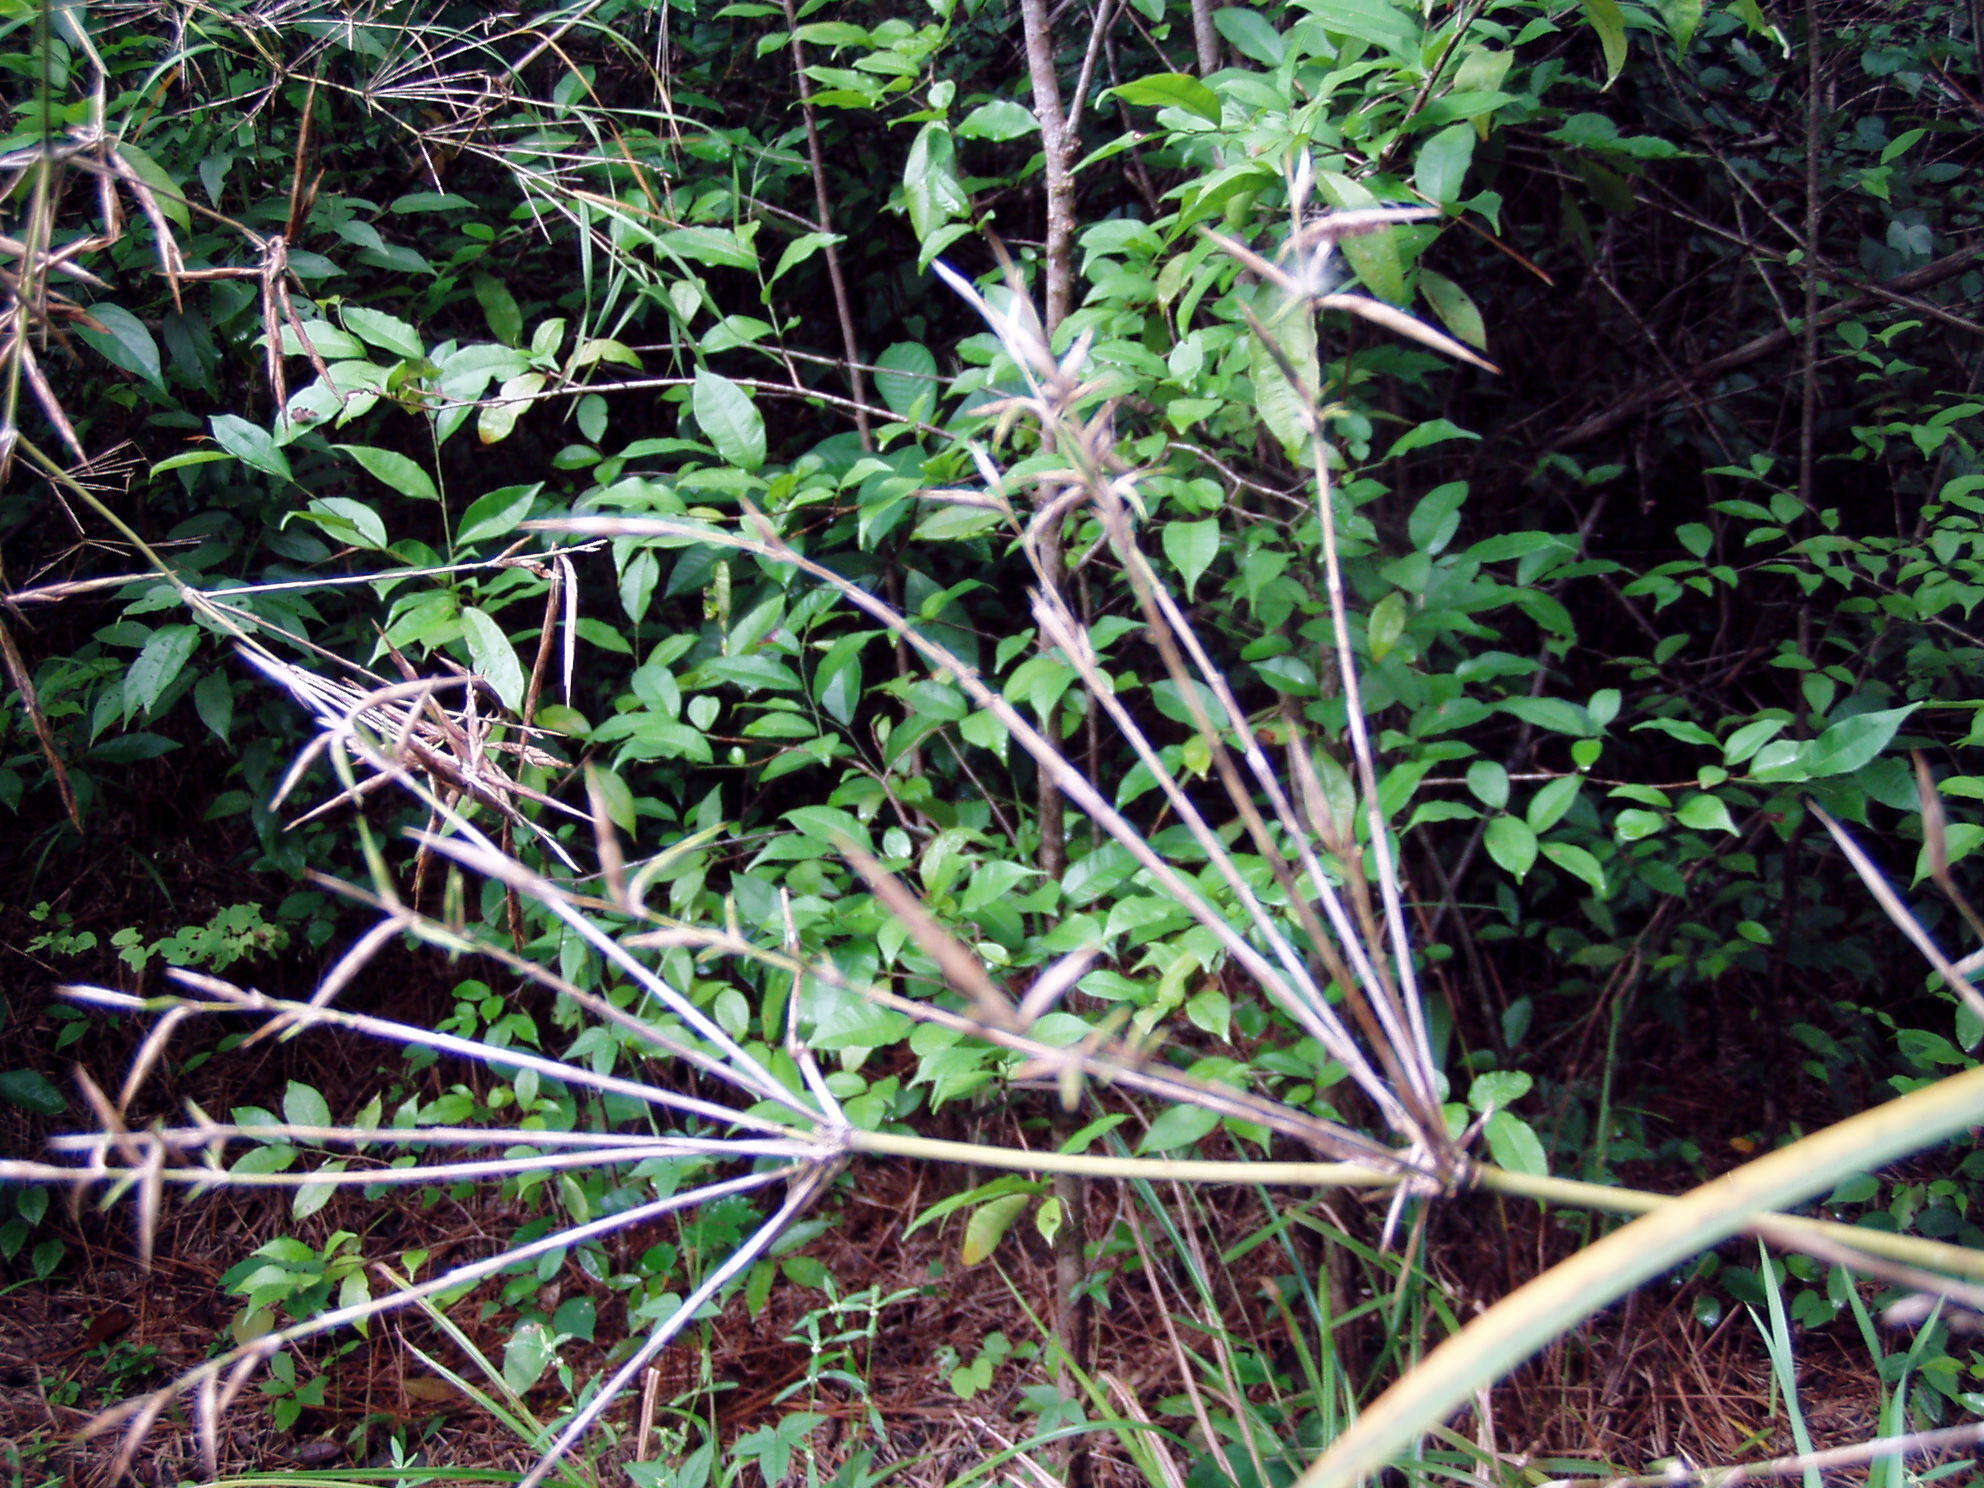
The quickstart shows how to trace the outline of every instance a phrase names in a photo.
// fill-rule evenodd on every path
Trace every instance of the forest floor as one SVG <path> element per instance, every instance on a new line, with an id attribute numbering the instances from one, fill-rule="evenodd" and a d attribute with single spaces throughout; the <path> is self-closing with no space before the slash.
<path id="1" fill-rule="evenodd" d="M 688 1422 L 733 1445 L 806 1411 L 817 1415 L 789 1481 L 866 1488 L 887 1476 L 914 1486 L 955 1484 L 1039 1432 L 1040 1386 L 1053 1377 L 1038 1348 L 1054 1260 L 1029 1223 L 1017 1225 L 989 1263 L 959 1264 L 960 1217 L 911 1229 L 958 1175 L 895 1164 L 844 1179 L 830 1224 L 804 1251 L 822 1264 L 832 1290 L 780 1278 L 754 1314 L 740 1295 L 658 1363 L 642 1396 L 617 1406 L 602 1442 L 568 1471 L 583 1488 L 625 1481 L 621 1464 L 679 1456 Z M 339 1229 L 357 1233 L 375 1263 L 419 1248 L 448 1263 L 491 1251 L 518 1221 L 493 1195 L 403 1197 L 393 1207 L 342 1196 L 299 1225 L 284 1198 L 258 1201 L 232 1193 L 166 1203 L 149 1271 L 140 1265 L 130 1203 L 108 1214 L 53 1204 L 33 1240 L 60 1239 L 64 1258 L 44 1281 L 30 1280 L 25 1249 L 0 1274 L 1 1488 L 109 1487 L 119 1437 L 80 1435 L 100 1409 L 159 1385 L 211 1355 L 239 1310 L 222 1277 L 261 1242 L 288 1233 L 320 1245 Z M 1794 1447 L 1759 1326 L 1732 1304 L 1711 1325 L 1697 1310 L 1702 1282 L 1649 1286 L 1519 1372 L 1452 1426 L 1513 1462 L 1563 1456 L 1636 1469 L 1663 1460 L 1742 1462 Z M 295 1373 L 302 1408 L 278 1425 L 287 1392 L 254 1386 L 223 1417 L 214 1466 L 222 1476 L 402 1465 L 519 1471 L 533 1456 L 516 1427 L 445 1377 L 448 1370 L 491 1390 L 468 1351 L 424 1317 L 399 1313 L 364 1339 L 329 1339 L 301 1349 Z M 1089 1370 L 1119 1416 L 1190 1435 L 1207 1377 L 1191 1356 L 1294 1371 L 1286 1324 L 1273 1315 L 1259 1258 L 1292 1255 L 1322 1275 L 1322 1244 L 1310 1241 L 1214 1270 L 1229 1283 L 1216 1323 L 1180 1303 L 1175 1275 L 1153 1279 L 1125 1246 L 1091 1331 Z M 1570 1250 L 1565 1221 L 1484 1196 L 1455 1202 L 1418 1238 L 1425 1266 L 1461 1320 Z M 329 1039 L 263 1043 L 163 1082 L 212 1110 L 275 1101 L 290 1078 L 358 1097 L 376 1046 L 341 1048 Z M 1661 1095 L 1643 1120 L 1671 1124 L 1732 1163 L 1761 1136 L 1725 1095 L 1739 1075 L 1727 1051 L 1678 1039 L 1638 1084 Z M 1798 1335 L 1799 1406 L 1816 1447 L 1876 1436 L 1877 1369 L 1850 1322 Z M 188 1411 L 173 1406 L 136 1450 L 132 1478 L 149 1488 L 207 1479 Z M 1237 1192 L 1181 1209 L 1194 1245 L 1215 1256 L 1275 1228 L 1263 1195 Z M 563 1297 L 589 1293 L 597 1303 L 598 1341 L 561 1350 L 579 1383 L 606 1362 L 621 1304 L 599 1283 L 570 1266 L 530 1300 L 548 1313 Z M 415 965 L 374 972 L 401 1016 L 446 1015 L 447 986 Z M 507 1323 L 492 1282 L 450 1312 L 472 1349 L 500 1361 Z M 1107 1431 L 1096 1434 L 1085 1474 L 1100 1488 L 1136 1488 L 1144 1481 Z M 102 1083 L 117 1075 L 133 1035 L 107 1029 L 72 1050 Z M 1090 1240 L 1121 1236 L 1134 1215 L 1115 1189 L 1096 1188 L 1088 1206 Z M 25 1154 L 61 1124 L 0 1113 L 0 1148 Z M 520 1403 L 538 1421 L 552 1420 L 571 1398 L 554 1369 Z M 949 1136 L 983 1135 L 971 1122 L 1014 1122 L 1015 1105 L 975 1116 L 960 1104 L 941 1113 Z M 2 1064 L 48 1044 L 31 1016 L 6 1028 Z M 1355 1202 L 1324 1215 L 1347 1232 L 1375 1237 L 1380 1216 Z M 1044 1488 L 1059 1466 L 1052 1451 L 1022 1451 L 1020 1480 Z M 1337 1339 L 1346 1359 L 1371 1352 L 1370 1314 Z M 1676 1190 L 1694 1180 L 1683 1170 L 1629 1174 L 1641 1185 Z M 1258 1402 L 1273 1386 L 1236 1375 L 1228 1383 Z M 1200 1487 L 1182 1451 L 1171 1488 Z M 979 1382 L 958 1382 L 959 1367 L 990 1359 Z M 461 1073 L 428 1071 L 437 1089 Z M 735 1481 L 758 1488 L 759 1466 Z"/>

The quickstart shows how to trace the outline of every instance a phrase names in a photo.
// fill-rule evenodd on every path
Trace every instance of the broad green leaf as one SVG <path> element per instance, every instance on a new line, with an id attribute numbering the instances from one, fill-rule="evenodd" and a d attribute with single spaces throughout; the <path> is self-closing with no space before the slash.
<path id="1" fill-rule="evenodd" d="M 1479 758 L 1469 766 L 1465 778 L 1468 789 L 1477 799 L 1493 810 L 1500 811 L 1507 805 L 1510 794 L 1510 785 L 1506 769 L 1499 763 Z"/>
<path id="2" fill-rule="evenodd" d="M 1249 336 L 1250 370 L 1255 409 L 1264 424 L 1289 450 L 1304 450 L 1311 435 L 1309 410 L 1301 393 L 1293 386 L 1257 336 Z M 1306 302 L 1264 290 L 1255 302 L 1264 330 L 1307 388 L 1314 393 L 1321 383 L 1315 318 Z"/>
<path id="3" fill-rule="evenodd" d="M 369 355 L 364 342 L 350 332 L 325 320 L 305 318 L 295 326 L 285 323 L 281 330 L 281 343 L 284 356 L 306 356 L 312 353 L 327 362 L 364 361 Z"/>
<path id="4" fill-rule="evenodd" d="M 904 419 L 927 419 L 935 404 L 937 364 L 935 357 L 924 345 L 914 342 L 898 342 L 888 347 L 877 357 L 874 378 L 877 391 L 890 411 Z"/>
<path id="5" fill-rule="evenodd" d="M 1457 339 L 1485 351 L 1487 344 L 1484 318 L 1471 297 L 1455 282 L 1434 270 L 1421 268 L 1417 286 L 1436 316 Z"/>
<path id="6" fill-rule="evenodd" d="M 100 331 L 80 320 L 74 328 L 78 336 L 117 367 L 143 379 L 162 391 L 164 387 L 160 355 L 157 345 L 148 328 L 128 309 L 110 302 L 98 301 L 90 306 L 87 313 L 103 326 Z"/>
<path id="7" fill-rule="evenodd" d="M 1607 88 L 1616 79 L 1623 68 L 1627 55 L 1627 41 L 1625 16 L 1617 0 L 1579 0 L 1589 22 L 1599 36 L 1607 71 Z"/>
<path id="8" fill-rule="evenodd" d="M 127 713 L 149 711 L 180 673 L 197 648 L 200 632 L 197 626 L 182 624 L 162 627 L 153 633 L 127 672 L 124 683 L 124 700 Z"/>
<path id="9" fill-rule="evenodd" d="M 1133 105 L 1181 108 L 1214 124 L 1221 122 L 1222 106 L 1218 95 L 1197 79 L 1182 73 L 1159 73 L 1118 85 L 1113 92 L 1125 102 Z"/>
<path id="10" fill-rule="evenodd" d="M 236 415 L 220 414 L 210 418 L 209 426 L 216 443 L 229 454 L 254 468 L 286 480 L 293 480 L 293 473 L 286 454 L 268 431 Z"/>
<path id="11" fill-rule="evenodd" d="M 920 541 L 957 541 L 976 536 L 1000 525 L 1004 519 L 998 511 L 961 502 L 949 502 L 938 505 L 935 511 L 917 524 L 913 535 Z"/>
<path id="12" fill-rule="evenodd" d="M 787 272 L 801 264 L 825 247 L 842 241 L 840 235 L 822 232 L 808 232 L 800 235 L 785 247 L 780 256 L 768 282 L 775 283 Z"/>
<path id="13" fill-rule="evenodd" d="M 194 467 L 205 464 L 223 462 L 236 457 L 223 450 L 208 449 L 191 451 L 162 460 L 150 467 L 148 474 L 153 477 L 178 469 Z"/>
<path id="14" fill-rule="evenodd" d="M 1589 851 L 1573 844 L 1546 840 L 1541 845 L 1542 856 L 1560 868 L 1578 878 L 1600 896 L 1605 896 L 1609 891 L 1603 868 Z"/>
<path id="15" fill-rule="evenodd" d="M 926 244 L 939 230 L 969 212 L 969 200 L 955 174 L 955 146 L 949 130 L 939 122 L 926 123 L 915 138 L 908 153 L 903 174 L 904 200 L 915 236 Z"/>
<path id="16" fill-rule="evenodd" d="M 1430 556 L 1436 556 L 1448 546 L 1458 528 L 1460 510 L 1469 495 L 1466 482 L 1445 483 L 1429 492 L 1416 503 L 1408 522 L 1408 535 L 1413 545 Z"/>
<path id="17" fill-rule="evenodd" d="M 1230 1038 L 1231 1020 L 1231 1003 L 1226 993 L 1215 988 L 1207 988 L 1188 999 L 1184 1008 L 1188 1020 L 1195 1026 L 1224 1042 Z"/>
<path id="18" fill-rule="evenodd" d="M 1751 758 L 1767 742 L 1773 738 L 1787 726 L 1787 720 L 1766 718 L 1754 721 L 1735 730 L 1723 744 L 1724 761 L 1733 767 Z"/>
<path id="19" fill-rule="evenodd" d="M 1456 201 L 1470 163 L 1477 138 L 1475 127 L 1470 123 L 1456 123 L 1436 132 L 1421 145 L 1415 163 L 1414 180 L 1419 191 L 1432 202 L 1448 206 Z"/>
<path id="20" fill-rule="evenodd" d="M 184 189 L 150 154 L 140 147 L 127 141 L 120 141 L 115 146 L 116 153 L 144 183 L 151 193 L 161 214 L 181 231 L 191 230 L 191 217 Z"/>
<path id="21" fill-rule="evenodd" d="M 378 447 L 354 444 L 342 444 L 333 446 L 350 455 L 382 484 L 403 495 L 424 500 L 439 500 L 439 494 L 432 479 L 418 463 L 403 454 Z"/>
<path id="22" fill-rule="evenodd" d="M 232 688 L 226 676 L 219 672 L 210 672 L 200 678 L 193 690 L 196 714 L 215 736 L 225 743 L 229 739 L 233 714 L 234 697 Z"/>
<path id="23" fill-rule="evenodd" d="M 1030 110 L 1013 99 L 996 99 L 977 106 L 958 124 L 956 133 L 961 137 L 1002 141 L 1017 138 L 1038 130 L 1038 122 Z"/>
<path id="24" fill-rule="evenodd" d="M 1582 776 L 1561 776 L 1545 783 L 1533 796 L 1525 813 L 1525 818 L 1530 827 L 1539 834 L 1547 831 L 1558 822 L 1573 804 L 1583 784 Z"/>
<path id="25" fill-rule="evenodd" d="M 661 234 L 657 241 L 664 250 L 689 260 L 710 265 L 752 270 L 759 264 L 756 253 L 737 233 L 730 230 L 707 227 L 682 227 Z"/>
<path id="26" fill-rule="evenodd" d="M 1585 708 L 1566 700 L 1544 697 L 1507 698 L 1499 705 L 1501 709 L 1537 727 L 1554 732 L 1578 736 L 1590 736 L 1597 732 Z"/>
<path id="27" fill-rule="evenodd" d="M 1389 230 L 1344 237 L 1337 247 L 1365 287 L 1380 299 L 1401 307 L 1410 302 L 1410 292 L 1395 232 Z M 1317 171 L 1317 187 L 1332 205 L 1340 209 L 1370 208 L 1384 204 L 1364 185 L 1337 171 Z"/>
<path id="28" fill-rule="evenodd" d="M 483 311 L 486 323 L 495 339 L 506 346 L 517 346 L 521 340 L 523 321 L 520 308 L 513 294 L 503 282 L 487 274 L 476 274 L 472 281 L 473 294 Z"/>
<path id="29" fill-rule="evenodd" d="M 1614 835 L 1622 843 L 1634 842 L 1656 834 L 1665 828 L 1665 820 L 1658 813 L 1639 808 L 1629 808 L 1620 812 L 1615 820 Z"/>
<path id="30" fill-rule="evenodd" d="M 1490 1070 L 1475 1078 L 1469 1089 L 1468 1104 L 1476 1111 L 1506 1108 L 1527 1094 L 1533 1087 L 1533 1078 L 1525 1071 Z"/>
<path id="31" fill-rule="evenodd" d="M 346 328 L 369 344 L 408 360 L 423 360 L 427 350 L 417 331 L 406 322 L 388 314 L 363 306 L 347 304 L 340 310 Z"/>
<path id="32" fill-rule="evenodd" d="M 1305 0 L 1303 8 L 1327 30 L 1355 37 L 1375 44 L 1402 60 L 1416 57 L 1422 33 L 1421 27 L 1390 0 Z"/>
<path id="33" fill-rule="evenodd" d="M 1686 52 L 1700 24 L 1704 9 L 1704 0 L 1652 0 L 1673 41 L 1677 57 Z"/>
<path id="34" fill-rule="evenodd" d="M 644 549 L 627 557 L 619 575 L 618 592 L 625 613 L 637 624 L 644 618 L 660 577 L 659 559 L 653 551 Z"/>
<path id="35" fill-rule="evenodd" d="M 68 1110 L 68 1102 L 59 1089 L 40 1072 L 26 1067 L 0 1071 L 0 1101 L 43 1117 L 60 1117 Z"/>
<path id="36" fill-rule="evenodd" d="M 498 443 L 509 436 L 523 412 L 528 408 L 535 395 L 545 386 L 547 379 L 543 372 L 530 371 L 507 379 L 501 386 L 496 398 L 479 409 L 477 415 L 477 432 L 479 441 L 484 444 Z"/>
<path id="37" fill-rule="evenodd" d="M 505 1345 L 501 1369 L 503 1381 L 512 1392 L 521 1395 L 533 1388 L 556 1357 L 548 1330 L 542 1322 L 527 1320 L 512 1326 Z"/>
<path id="38" fill-rule="evenodd" d="M 325 1097 L 312 1086 L 292 1080 L 286 1088 L 283 1100 L 283 1118 L 293 1126 L 331 1126 L 331 1113 Z"/>
<path id="39" fill-rule="evenodd" d="M 691 397 L 691 410 L 696 423 L 726 463 L 744 471 L 757 471 L 766 457 L 766 435 L 763 420 L 747 392 L 735 382 L 704 367 L 696 371 Z"/>
<path id="40" fill-rule="evenodd" d="M 1409 610 L 1401 591 L 1393 590 L 1384 595 L 1372 608 L 1367 624 L 1367 644 L 1372 661 L 1381 661 L 1395 649 L 1405 630 L 1409 617 Z"/>
<path id="41" fill-rule="evenodd" d="M 1161 543 L 1166 557 L 1181 577 L 1188 600 L 1192 598 L 1197 582 L 1218 555 L 1221 543 L 1218 521 L 1212 519 L 1195 521 L 1175 521 L 1167 523 L 1162 530 Z"/>
<path id="42" fill-rule="evenodd" d="M 1683 825 L 1696 830 L 1718 830 L 1734 834 L 1737 830 L 1727 806 L 1720 798 L 1704 794 L 1696 794 L 1684 801 L 1676 811 L 1676 819 Z"/>
<path id="43" fill-rule="evenodd" d="M 1205 1137 L 1218 1125 L 1219 1117 L 1215 1112 L 1197 1105 L 1177 1104 L 1166 1108 L 1154 1119 L 1137 1146 L 1140 1153 L 1163 1153 L 1189 1146 Z"/>
<path id="44" fill-rule="evenodd" d="M 311 500 L 301 516 L 334 539 L 357 547 L 379 550 L 387 546 L 387 533 L 383 520 L 370 505 L 349 497 L 325 497 Z"/>
<path id="45" fill-rule="evenodd" d="M 862 673 L 859 654 L 869 637 L 867 633 L 841 637 L 830 647 L 815 674 L 813 685 L 813 698 L 827 714 L 842 725 L 850 724 L 861 699 Z"/>
<path id="46" fill-rule="evenodd" d="M 1528 1123 L 1504 1110 L 1497 1110 L 1484 1122 L 1483 1135 L 1491 1155 L 1497 1165 L 1512 1172 L 1536 1176 L 1547 1176 L 1548 1162 L 1544 1147 Z"/>
<path id="47" fill-rule="evenodd" d="M 1920 705 L 1909 704 L 1902 707 L 1859 714 L 1834 724 L 1800 750 L 1798 764 L 1809 778 L 1852 773 L 1866 765 L 1887 746 L 1902 723 Z"/>
<path id="48" fill-rule="evenodd" d="M 1519 882 L 1527 875 L 1538 853 L 1538 841 L 1535 833 L 1525 821 L 1509 815 L 1501 815 L 1490 821 L 1484 834 L 1484 844 L 1493 860 Z"/>
<path id="49" fill-rule="evenodd" d="M 598 363 L 623 365 L 638 369 L 643 367 L 638 354 L 624 343 L 615 339 L 594 337 L 581 342 L 572 354 L 566 369 L 568 374 Z"/>
<path id="50" fill-rule="evenodd" d="M 869 833 L 856 817 L 839 808 L 823 806 L 806 806 L 791 809 L 785 813 L 783 819 L 789 822 L 802 834 L 837 850 L 842 842 L 851 842 L 860 847 L 868 847 Z"/>
<path id="51" fill-rule="evenodd" d="M 1214 13 L 1214 27 L 1236 51 L 1250 60 L 1270 68 L 1279 66 L 1286 56 L 1287 43 L 1271 23 L 1256 10 L 1230 6 Z"/>
<path id="52" fill-rule="evenodd" d="M 513 712 L 522 712 L 527 677 L 512 644 L 498 623 L 484 611 L 475 607 L 464 607 L 461 613 L 464 639 L 477 673 L 487 679 L 505 706 Z"/>
<path id="53" fill-rule="evenodd" d="M 472 503 L 463 514 L 457 530 L 456 543 L 465 546 L 506 535 L 524 520 L 544 483 L 537 482 L 527 485 L 506 486 L 490 491 Z"/>

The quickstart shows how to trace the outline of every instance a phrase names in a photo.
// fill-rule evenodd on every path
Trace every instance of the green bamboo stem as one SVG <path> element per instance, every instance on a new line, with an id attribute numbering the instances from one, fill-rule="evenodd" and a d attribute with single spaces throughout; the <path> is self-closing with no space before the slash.
<path id="1" fill-rule="evenodd" d="M 1370 1406 L 1299 1478 L 1294 1488 L 1350 1488 L 1371 1478 L 1451 1413 L 1544 1346 L 1652 1277 L 1723 1240 L 1767 1212 L 1809 1199 L 1853 1172 L 1867 1171 L 1938 1142 L 1984 1120 L 1984 1066 L 1936 1082 L 1818 1132 L 1710 1181 L 1604 1237 L 1510 1294 L 1449 1338 Z"/>
<path id="2" fill-rule="evenodd" d="M 1345 1187 L 1388 1188 L 1397 1185 L 1400 1175 L 1353 1163 L 1226 1161 L 1123 1157 L 1100 1154 L 1070 1154 L 985 1145 L 854 1129 L 845 1135 L 851 1152 L 955 1163 L 1043 1174 L 1069 1174 L 1102 1179 L 1231 1183 L 1255 1183 L 1286 1187 Z"/>
<path id="3" fill-rule="evenodd" d="M 925 1138 L 912 1135 L 855 1130 L 847 1134 L 848 1148 L 856 1153 L 948 1162 L 1040 1174 L 1069 1173 L 1100 1179 L 1262 1184 L 1280 1187 L 1389 1189 L 1407 1176 L 1354 1163 L 1225 1161 L 1057 1153 Z M 1733 1226 L 1730 1233 L 1755 1227 L 1781 1228 L 1846 1245 L 1871 1255 L 1984 1280 L 1984 1251 L 1847 1223 L 1771 1212 L 1756 1212 Z M 1546 1176 L 1522 1174 L 1485 1164 L 1471 1170 L 1473 1186 L 1538 1202 L 1634 1216 L 1647 1216 L 1684 1201 L 1688 1197 Z"/>
<path id="4" fill-rule="evenodd" d="M 1753 1222 L 1840 1243 L 1874 1256 L 1984 1280 L 1984 1252 L 1930 1239 L 1874 1229 L 1847 1222 L 1792 1215 L 1756 1214 Z M 1541 1202 L 1637 1216 L 1649 1214 L 1682 1197 L 1574 1180 L 1522 1174 L 1483 1165 L 1475 1171 L 1480 1187 Z"/>

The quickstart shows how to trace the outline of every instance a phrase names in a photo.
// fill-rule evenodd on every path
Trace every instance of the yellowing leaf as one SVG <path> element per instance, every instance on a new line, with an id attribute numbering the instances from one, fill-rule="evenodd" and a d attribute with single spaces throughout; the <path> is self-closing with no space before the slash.
<path id="1" fill-rule="evenodd" d="M 968 1219 L 960 1257 L 965 1266 L 977 1265 L 989 1256 L 1033 1196 L 1028 1193 L 1015 1193 L 996 1198 L 978 1207 Z"/>

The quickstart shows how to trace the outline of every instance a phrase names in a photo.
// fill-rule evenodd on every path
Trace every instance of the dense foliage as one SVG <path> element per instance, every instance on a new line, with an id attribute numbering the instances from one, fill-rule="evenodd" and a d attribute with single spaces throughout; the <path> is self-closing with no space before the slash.
<path id="1" fill-rule="evenodd" d="M 1378 1114 L 1316 1040 L 1238 979 L 1229 947 L 1043 777 L 998 711 L 861 610 L 768 551 L 525 526 L 607 516 L 754 530 L 900 612 L 1063 748 L 1176 869 L 1227 892 L 1160 780 L 1178 776 L 1271 904 L 1277 879 L 1214 793 L 1220 764 L 1095 510 L 1054 505 L 1070 454 L 1012 411 L 1029 369 L 934 267 L 976 284 L 996 318 L 1037 299 L 1052 350 L 1081 375 L 1064 403 L 1261 746 L 1311 739 L 1321 820 L 1355 823 L 1362 808 L 1321 552 L 1331 526 L 1449 1120 L 1513 1173 L 1680 1179 L 1971 1063 L 1984 1022 L 1915 963 L 1811 809 L 1852 827 L 1953 956 L 1971 931 L 1956 883 L 1984 839 L 1974 611 L 1984 592 L 1976 7 L 1839 0 L 1310 0 L 1280 8 L 1109 0 L 1055 14 L 971 0 L 912 6 L 604 1 L 538 14 L 396 1 L 47 4 L 0 3 L 7 199 L 0 761 L 8 940 L 39 967 L 155 991 L 161 968 L 334 959 L 364 922 L 307 870 L 376 882 L 611 1002 L 633 992 L 549 906 L 387 835 L 432 815 L 369 791 L 295 821 L 329 776 L 286 777 L 312 722 L 413 678 L 453 679 L 406 717 L 400 756 L 533 868 L 564 879 L 610 821 L 644 903 L 678 922 L 739 926 L 860 984 L 926 976 L 929 948 L 845 851 L 868 852 L 1016 994 L 1071 954 L 1093 954 L 1054 1041 L 1117 1034 L 1210 1081 L 1357 1127 Z M 808 1042 L 855 1126 L 997 1118 L 1020 1055 L 849 993 L 813 1005 Z M 533 1075 L 424 1083 L 428 1054 L 383 1070 L 371 1122 L 609 1127 L 626 1113 Z M 441 1033 L 540 1050 L 606 1074 L 637 1062 L 632 1035 L 526 999 L 488 962 L 463 965 Z M 273 1239 L 233 1273 L 243 1337 L 363 1293 L 356 1236 Z M 1839 1188 L 1833 1208 L 1880 1227 L 1972 1245 L 1974 1156 Z M 776 1051 L 793 975 L 672 947 L 657 964 L 726 1038 Z M 50 1120 L 72 1108 L 53 1057 L 82 1034 L 40 980 L 9 979 L 0 1099 Z M 604 1282 L 637 1326 L 664 1313 L 759 1216 L 739 1198 Z M 1807 1327 L 1867 1313 L 1853 1289 L 1807 1259 L 1735 1265 L 1695 1302 L 1707 1318 L 1735 1299 Z M 1014 1176 L 968 1194 L 967 1254 L 986 1255 L 1020 1219 L 1063 1246 L 1077 1194 Z M 1258 1120 L 1185 1104 L 1107 1138 L 1147 1155 L 1273 1148 Z M 503 1285 L 529 1343 L 501 1371 L 522 1392 L 594 1317 L 538 1304 L 535 1271 Z M 514 1192 L 579 1218 L 627 1207 L 642 1184 L 603 1169 Z M 1110 708 L 1022 601 L 1038 564 L 1081 624 Z M 1961 1352 L 1898 1387 L 1897 1425 L 1970 1403 Z M 0 1250 L 56 1268 L 38 1189 L 0 1199 Z M 1705 1067 L 1747 1096 L 1679 1125 L 1658 1097 Z M 1424 206 L 1382 233 L 1318 237 L 1321 213 Z M 352 1117 L 340 1094 L 291 1084 L 282 1114 L 304 1127 Z M 1310 405 L 1326 409 L 1334 492 L 1316 506 Z M 1118 708 L 1149 735 L 1150 761 L 1105 725 Z M 1096 1229 L 1104 1278 L 1134 1260 Z M 1316 1434 L 1299 1407 L 1261 1430 Z M 289 668 L 243 664 L 244 640 Z"/>

